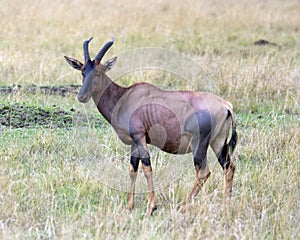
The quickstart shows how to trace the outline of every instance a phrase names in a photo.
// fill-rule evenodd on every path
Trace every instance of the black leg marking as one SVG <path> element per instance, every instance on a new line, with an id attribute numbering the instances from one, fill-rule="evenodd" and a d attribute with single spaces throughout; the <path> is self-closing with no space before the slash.
<path id="1" fill-rule="evenodd" d="M 228 159 L 229 149 L 229 145 L 225 142 L 227 142 L 227 139 L 226 139 L 222 149 L 218 157 L 218 160 L 223 169 L 228 169 L 230 165 L 230 161 Z"/>
<path id="2" fill-rule="evenodd" d="M 208 136 L 200 141 L 197 146 L 197 149 L 193 150 L 196 151 L 193 153 L 194 157 L 194 165 L 199 167 L 199 169 L 203 169 L 202 170 L 206 168 L 207 160 L 206 162 L 207 151 L 209 143 L 210 135 L 208 135 Z"/>
<path id="3" fill-rule="evenodd" d="M 140 162 L 140 158 L 133 156 L 131 156 L 130 160 L 130 164 L 131 164 L 135 172 L 138 170 L 139 162 Z"/>
<path id="4" fill-rule="evenodd" d="M 198 121 L 198 133 L 195 132 L 195 134 L 192 141 L 193 149 L 194 163 L 195 167 L 197 166 L 202 170 L 206 169 L 207 162 L 206 158 L 207 154 L 207 150 L 208 148 L 211 135 L 212 126 L 211 121 L 211 116 L 209 112 L 204 110 L 200 110 L 195 113 L 195 115 Z"/>
<path id="5" fill-rule="evenodd" d="M 142 158 L 141 160 L 143 164 L 144 165 L 148 167 L 151 166 L 150 158 Z"/>
<path id="6" fill-rule="evenodd" d="M 204 158 L 199 158 L 195 157 L 194 160 L 194 165 L 195 167 L 198 166 L 200 170 L 201 169 L 205 169 L 206 167 L 207 162 L 204 156 Z"/>

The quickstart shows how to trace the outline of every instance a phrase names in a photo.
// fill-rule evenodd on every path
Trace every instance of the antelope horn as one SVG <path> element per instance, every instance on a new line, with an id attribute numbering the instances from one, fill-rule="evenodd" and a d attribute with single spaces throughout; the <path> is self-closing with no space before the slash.
<path id="1" fill-rule="evenodd" d="M 84 41 L 83 46 L 84 54 L 84 58 L 85 62 L 91 59 L 90 58 L 88 47 L 89 42 L 94 38 L 92 37 L 88 40 Z"/>
<path id="2" fill-rule="evenodd" d="M 113 38 L 108 42 L 106 43 L 96 56 L 95 59 L 99 64 L 101 60 L 109 48 L 113 45 L 114 41 L 114 38 Z"/>

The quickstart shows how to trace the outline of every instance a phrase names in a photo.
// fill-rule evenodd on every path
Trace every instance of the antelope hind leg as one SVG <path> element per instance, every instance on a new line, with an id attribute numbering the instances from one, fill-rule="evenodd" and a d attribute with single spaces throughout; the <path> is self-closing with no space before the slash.
<path id="1" fill-rule="evenodd" d="M 130 192 L 128 200 L 128 203 L 126 209 L 131 210 L 134 208 L 134 202 L 135 190 L 135 186 L 137 175 L 138 168 L 140 160 L 141 159 L 137 157 L 132 155 L 130 159 L 130 163 L 129 174 L 131 182 L 130 188 Z"/>
<path id="2" fill-rule="evenodd" d="M 226 202 L 228 202 L 230 200 L 232 192 L 233 180 L 235 168 L 235 166 L 231 160 L 231 158 L 229 154 L 227 157 L 227 161 L 229 161 L 229 165 L 228 167 L 226 166 L 224 170 L 225 180 L 225 185 L 226 183 L 225 189 L 225 193 L 224 197 Z"/>
<path id="3" fill-rule="evenodd" d="M 181 208 L 181 211 L 186 211 L 190 203 L 192 203 L 193 199 L 199 192 L 202 188 L 204 184 L 207 180 L 209 177 L 211 173 L 208 169 L 200 170 L 198 166 L 195 167 L 196 171 L 196 179 L 192 190 L 188 195 L 186 199 Z"/>

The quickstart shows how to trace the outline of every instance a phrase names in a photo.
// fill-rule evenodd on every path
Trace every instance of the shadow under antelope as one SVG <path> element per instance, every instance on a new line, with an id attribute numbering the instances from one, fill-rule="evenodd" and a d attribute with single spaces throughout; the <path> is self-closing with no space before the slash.
<path id="1" fill-rule="evenodd" d="M 164 91 L 148 83 L 137 83 L 127 87 L 120 86 L 111 80 L 105 73 L 115 65 L 117 57 L 112 58 L 102 65 L 100 62 L 104 55 L 113 43 L 114 39 L 106 43 L 93 60 L 91 60 L 88 49 L 88 45 L 92 38 L 83 43 L 84 57 L 84 64 L 73 58 L 65 56 L 66 61 L 75 69 L 81 71 L 83 78 L 83 83 L 78 95 L 78 101 L 85 103 L 92 98 L 99 111 L 112 126 L 123 143 L 131 145 L 131 153 L 129 171 L 131 182 L 130 193 L 127 208 L 131 210 L 134 206 L 135 182 L 140 161 L 146 178 L 149 192 L 149 200 L 147 210 L 147 214 L 151 215 L 156 208 L 156 204 L 152 176 L 152 168 L 147 144 L 153 145 L 168 153 L 177 154 L 184 154 L 192 152 L 196 174 L 196 179 L 192 190 L 187 196 L 184 206 L 191 202 L 198 193 L 210 175 L 207 162 L 207 152 L 209 144 L 216 155 L 225 175 L 225 198 L 230 197 L 232 191 L 233 179 L 235 167 L 231 159 L 231 155 L 236 145 L 237 137 L 233 108 L 231 103 L 211 93 L 205 92 L 179 91 Z M 227 141 L 231 128 L 231 140 Z"/>

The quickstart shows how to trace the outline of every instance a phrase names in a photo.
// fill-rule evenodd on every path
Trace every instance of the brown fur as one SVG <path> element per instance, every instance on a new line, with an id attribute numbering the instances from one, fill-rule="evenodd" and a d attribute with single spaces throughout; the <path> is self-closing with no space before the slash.
<path id="1" fill-rule="evenodd" d="M 156 208 L 152 175 L 152 169 L 147 144 L 151 144 L 168 153 L 177 154 L 193 153 L 196 175 L 195 185 L 187 198 L 186 205 L 197 195 L 210 174 L 206 160 L 207 147 L 211 146 L 224 170 L 226 184 L 225 195 L 229 197 L 232 191 L 234 165 L 230 157 L 227 141 L 231 126 L 234 138 L 229 147 L 234 148 L 237 136 L 235 131 L 234 114 L 231 103 L 211 93 L 203 92 L 179 91 L 164 91 L 148 83 L 140 83 L 127 87 L 119 86 L 108 77 L 105 72 L 111 68 L 116 60 L 112 59 L 103 65 L 95 61 L 82 64 L 77 60 L 65 57 L 69 64 L 74 68 L 83 72 L 84 78 L 83 85 L 78 95 L 79 101 L 86 102 L 92 97 L 99 111 L 115 130 L 122 142 L 132 146 L 130 167 L 131 191 L 128 202 L 128 209 L 134 209 L 134 194 L 138 163 L 142 161 L 142 168 L 148 184 L 149 200 L 147 214 L 151 214 Z M 85 68 L 89 66 L 92 70 L 86 75 Z"/>

